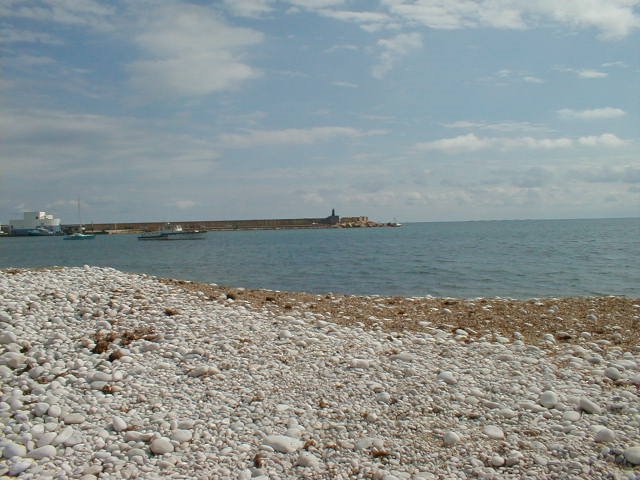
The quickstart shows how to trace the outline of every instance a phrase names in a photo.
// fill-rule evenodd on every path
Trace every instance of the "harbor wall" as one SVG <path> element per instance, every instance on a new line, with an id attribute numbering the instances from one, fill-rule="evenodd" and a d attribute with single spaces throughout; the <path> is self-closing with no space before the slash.
<path id="1" fill-rule="evenodd" d="M 212 220 L 176 221 L 171 223 L 180 224 L 183 229 L 218 230 L 239 230 L 262 229 L 295 228 L 325 228 L 338 225 L 339 217 L 332 215 L 322 218 L 265 219 L 241 220 Z M 128 222 L 126 223 L 96 223 L 84 225 L 87 231 L 114 233 L 121 233 L 159 230 L 167 222 Z M 62 229 L 67 230 L 77 229 L 78 225 L 64 225 Z"/>

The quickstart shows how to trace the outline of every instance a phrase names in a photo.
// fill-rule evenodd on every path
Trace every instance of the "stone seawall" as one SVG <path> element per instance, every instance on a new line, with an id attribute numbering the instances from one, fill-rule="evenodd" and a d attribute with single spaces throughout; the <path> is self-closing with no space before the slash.
<path id="1" fill-rule="evenodd" d="M 299 218 L 301 219 L 276 219 L 254 220 L 220 220 L 214 221 L 208 220 L 182 221 L 170 222 L 172 223 L 179 224 L 185 229 L 226 230 L 249 229 L 298 228 L 304 228 L 325 227 L 332 226 L 328 223 L 323 223 L 326 219 Z M 86 226 L 87 230 L 102 231 L 134 231 L 157 230 L 164 226 L 166 222 L 129 222 L 127 223 L 96 223 Z"/>
<path id="2" fill-rule="evenodd" d="M 347 217 L 341 218 L 335 215 L 322 218 L 261 219 L 245 220 L 211 220 L 177 221 L 171 223 L 181 225 L 183 229 L 215 230 L 244 230 L 267 229 L 329 228 L 334 227 L 372 227 L 385 226 L 385 224 L 369 221 L 368 217 Z M 113 233 L 129 233 L 158 230 L 164 226 L 167 222 L 135 222 L 117 223 L 94 223 L 85 225 L 86 231 Z M 63 231 L 76 231 L 80 225 L 70 224 L 62 226 Z M 359 222 L 355 219 L 364 219 Z"/>

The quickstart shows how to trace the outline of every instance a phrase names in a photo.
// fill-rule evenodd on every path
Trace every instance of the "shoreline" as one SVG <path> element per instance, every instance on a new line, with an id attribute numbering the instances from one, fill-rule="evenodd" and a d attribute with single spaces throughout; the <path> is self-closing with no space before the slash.
<path id="1" fill-rule="evenodd" d="M 359 295 L 329 292 L 317 293 L 238 287 L 131 272 L 122 272 L 154 279 L 164 284 L 177 286 L 188 292 L 201 292 L 209 300 L 238 302 L 254 309 L 264 309 L 274 314 L 303 314 L 306 310 L 330 317 L 334 323 L 346 326 L 356 326 L 372 330 L 424 332 L 445 331 L 455 334 L 457 330 L 465 330 L 460 334 L 470 339 L 486 338 L 492 341 L 503 335 L 511 340 L 522 339 L 528 343 L 550 346 L 557 342 L 574 344 L 589 341 L 604 341 L 603 344 L 640 350 L 640 298 L 615 295 L 572 296 L 519 298 L 499 297 L 479 297 L 471 298 L 391 295 Z M 1 268 L 0 273 L 58 270 L 78 267 L 51 266 L 30 268 Z M 560 335 L 552 342 L 545 334 Z"/>
<path id="2" fill-rule="evenodd" d="M 86 266 L 39 269 L 7 269 L 0 271 L 0 446 L 0 474 L 26 479 L 173 478 L 254 480 L 293 479 L 433 480 L 455 478 L 603 478 L 636 479 L 640 473 L 640 348 L 636 327 L 640 314 L 637 299 L 606 297 L 527 300 L 485 299 L 469 300 L 308 294 L 222 287 Z M 562 330 L 553 328 L 558 316 L 564 318 Z"/>
<path id="3" fill-rule="evenodd" d="M 310 311 L 328 316 L 337 324 L 389 331 L 402 331 L 427 332 L 437 330 L 448 331 L 455 334 L 456 330 L 465 330 L 469 338 L 480 338 L 484 335 L 507 336 L 511 341 L 520 334 L 527 343 L 542 344 L 549 343 L 544 334 L 561 334 L 558 341 L 568 343 L 604 340 L 624 348 L 640 347 L 640 298 L 617 296 L 553 297 L 523 299 L 492 297 L 469 299 L 446 297 L 359 295 L 333 293 L 319 294 L 225 286 L 168 278 L 159 278 L 160 282 L 181 287 L 188 291 L 202 292 L 210 299 L 219 299 L 223 296 L 245 303 L 256 309 L 266 308 L 276 314 Z M 580 334 L 591 333 L 591 337 Z"/>

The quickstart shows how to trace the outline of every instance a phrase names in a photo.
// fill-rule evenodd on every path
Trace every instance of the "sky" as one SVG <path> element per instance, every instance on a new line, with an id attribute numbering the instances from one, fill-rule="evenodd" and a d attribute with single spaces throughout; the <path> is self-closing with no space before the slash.
<path id="1" fill-rule="evenodd" d="M 366 215 L 377 221 L 438 221 L 545 218 L 640 217 L 640 0 L 242 0 L 196 1 L 0 0 L 0 224 L 22 216 L 22 211 L 48 211 L 68 223 L 78 222 L 78 200 L 83 222 L 105 222 L 324 217 L 334 208 L 339 216 Z"/>

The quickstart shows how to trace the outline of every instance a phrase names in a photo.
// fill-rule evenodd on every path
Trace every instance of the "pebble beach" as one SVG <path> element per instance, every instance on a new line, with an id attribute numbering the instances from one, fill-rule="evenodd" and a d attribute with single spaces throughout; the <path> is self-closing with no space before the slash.
<path id="1" fill-rule="evenodd" d="M 500 298 L 457 299 L 313 294 L 252 290 L 158 278 L 87 266 L 43 269 L 4 269 L 0 274 L 0 477 L 32 479 L 352 479 L 398 480 L 421 479 L 640 479 L 640 298 L 598 297 L 517 300 Z"/>

